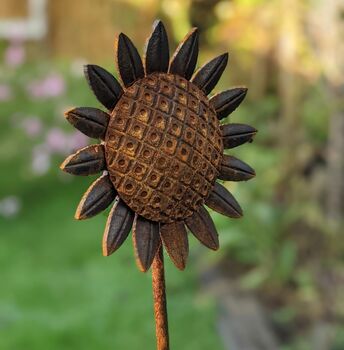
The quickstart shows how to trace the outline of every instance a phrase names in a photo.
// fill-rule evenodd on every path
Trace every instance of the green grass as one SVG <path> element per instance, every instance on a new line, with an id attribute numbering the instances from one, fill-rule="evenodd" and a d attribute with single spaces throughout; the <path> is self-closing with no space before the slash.
<path id="1" fill-rule="evenodd" d="M 0 299 L 0 349 L 8 350 L 23 349 L 30 350 L 53 349 L 154 349 L 155 345 L 152 305 L 151 278 L 150 273 L 143 274 L 136 269 L 130 238 L 117 253 L 108 258 L 101 257 L 101 239 L 105 218 L 104 214 L 84 222 L 77 222 L 72 217 L 78 200 L 90 181 L 83 178 L 64 183 L 47 178 L 41 183 L 37 182 L 23 194 L 23 209 L 17 218 L 11 219 L 0 219 L 0 274 L 1 278 Z M 172 266 L 170 261 L 166 258 L 167 268 L 168 302 L 171 343 L 173 349 L 221 349 L 215 325 L 214 303 L 206 297 L 201 295 L 197 286 L 197 278 L 192 260 L 185 272 L 181 273 Z"/>

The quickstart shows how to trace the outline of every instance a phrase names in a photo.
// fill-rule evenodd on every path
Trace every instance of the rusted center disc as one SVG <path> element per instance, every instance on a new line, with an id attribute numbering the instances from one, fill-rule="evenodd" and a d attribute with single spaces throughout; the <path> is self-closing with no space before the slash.
<path id="1" fill-rule="evenodd" d="M 155 73 L 136 82 L 127 89 L 114 109 L 108 126 L 105 144 L 107 167 L 112 181 L 119 195 L 133 211 L 150 220 L 166 223 L 184 219 L 189 216 L 202 205 L 212 189 L 218 174 L 218 167 L 222 159 L 223 145 L 217 117 L 206 96 L 198 87 L 181 77 L 164 73 Z"/>

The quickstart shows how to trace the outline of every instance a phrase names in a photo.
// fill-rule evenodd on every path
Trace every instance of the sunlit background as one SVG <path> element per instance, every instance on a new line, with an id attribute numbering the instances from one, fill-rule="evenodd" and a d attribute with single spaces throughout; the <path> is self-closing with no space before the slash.
<path id="1" fill-rule="evenodd" d="M 340 0 L 125 0 L 0 0 L 0 350 L 75 349 L 155 349 L 150 273 L 141 274 L 134 264 L 132 244 L 129 239 L 120 251 L 107 259 L 101 256 L 101 239 L 106 217 L 105 213 L 85 222 L 77 222 L 72 218 L 78 201 L 93 179 L 70 176 L 61 172 L 57 167 L 68 154 L 88 144 L 89 140 L 65 121 L 63 111 L 74 106 L 101 107 L 90 91 L 83 76 L 83 64 L 98 63 L 114 73 L 114 36 L 122 31 L 132 38 L 141 52 L 154 20 L 160 17 L 168 28 L 171 52 L 191 27 L 198 26 L 201 34 L 199 65 L 226 51 L 230 53 L 229 65 L 215 92 L 234 86 L 246 85 L 249 89 L 247 99 L 229 118 L 234 122 L 251 124 L 260 130 L 254 142 L 230 153 L 244 160 L 256 169 L 257 178 L 247 183 L 226 183 L 242 205 L 246 216 L 240 220 L 231 220 L 212 213 L 219 230 L 221 249 L 216 253 L 205 250 L 191 237 L 190 257 L 186 271 L 181 274 L 166 258 L 170 332 L 172 349 L 287 350 L 344 350 L 344 243 L 343 236 L 344 198 L 344 3 Z"/>

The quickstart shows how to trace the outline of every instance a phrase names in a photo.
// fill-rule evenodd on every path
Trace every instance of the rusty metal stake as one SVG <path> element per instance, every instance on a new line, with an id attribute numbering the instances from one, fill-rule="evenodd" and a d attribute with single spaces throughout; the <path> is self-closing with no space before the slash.
<path id="1" fill-rule="evenodd" d="M 165 281 L 164 266 L 163 249 L 162 243 L 155 257 L 152 266 L 152 280 L 154 303 L 154 311 L 156 326 L 157 350 L 169 350 L 169 343 L 168 324 L 167 309 L 166 294 Z"/>

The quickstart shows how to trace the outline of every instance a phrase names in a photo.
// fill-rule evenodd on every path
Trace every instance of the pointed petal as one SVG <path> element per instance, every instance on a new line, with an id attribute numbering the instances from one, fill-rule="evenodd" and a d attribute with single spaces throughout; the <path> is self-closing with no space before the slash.
<path id="1" fill-rule="evenodd" d="M 212 209 L 223 215 L 233 218 L 240 218 L 243 214 L 242 210 L 240 206 L 231 193 L 223 186 L 216 182 L 214 188 L 207 199 L 205 204 Z"/>
<path id="2" fill-rule="evenodd" d="M 210 102 L 214 107 L 217 114 L 218 119 L 220 120 L 226 117 L 234 111 L 241 103 L 244 99 L 247 93 L 247 88 L 235 88 L 230 90 L 224 91 L 213 96 L 210 100 Z"/>
<path id="3" fill-rule="evenodd" d="M 245 124 L 241 124 L 231 123 L 232 124 L 221 125 L 220 127 L 222 132 L 223 138 L 223 144 L 225 149 L 228 149 L 236 147 L 247 142 L 252 142 L 254 137 L 257 132 L 255 128 Z"/>
<path id="4" fill-rule="evenodd" d="M 213 59 L 207 63 L 197 71 L 195 75 L 191 81 L 201 89 L 207 95 L 210 93 L 218 82 L 227 64 L 228 60 L 228 52 Z"/>
<path id="5" fill-rule="evenodd" d="M 91 89 L 99 101 L 101 103 L 109 110 L 113 110 L 113 109 L 121 96 L 123 92 L 121 85 L 118 82 L 113 75 L 101 67 L 96 65 L 85 65 L 84 70 L 85 76 Z"/>
<path id="6" fill-rule="evenodd" d="M 220 168 L 220 173 L 218 177 L 223 180 L 234 181 L 246 181 L 252 178 L 256 175 L 254 170 L 249 165 L 242 161 L 232 156 L 223 155 L 223 159 Z"/>
<path id="7" fill-rule="evenodd" d="M 74 217 L 78 220 L 86 219 L 96 215 L 107 208 L 116 197 L 116 192 L 112 184 L 108 175 L 104 174 L 95 181 L 90 186 L 83 196 L 79 204 Z"/>
<path id="8" fill-rule="evenodd" d="M 140 56 L 136 48 L 130 39 L 124 34 L 120 33 L 118 37 L 117 44 L 116 53 L 118 70 L 122 80 L 123 84 L 127 87 L 139 79 L 144 77 L 144 71 L 142 61 Z"/>
<path id="9" fill-rule="evenodd" d="M 146 71 L 146 75 L 154 72 L 167 72 L 169 63 L 169 47 L 167 34 L 164 26 L 162 22 L 159 20 L 154 22 L 153 27 L 153 31 L 148 41 L 146 49 L 145 61 Z"/>
<path id="10" fill-rule="evenodd" d="M 146 272 L 150 267 L 152 263 L 160 244 L 159 225 L 157 222 L 153 222 L 144 218 L 140 216 L 136 216 L 134 225 L 133 230 L 133 239 L 136 258 L 137 263 L 139 268 L 142 272 Z"/>
<path id="11" fill-rule="evenodd" d="M 76 175 L 91 175 L 96 174 L 105 169 L 106 166 L 104 150 L 104 146 L 100 144 L 96 144 L 85 147 L 79 150 L 75 153 L 66 158 L 64 162 L 61 164 L 60 168 L 64 171 L 71 174 Z"/>
<path id="12" fill-rule="evenodd" d="M 86 107 L 81 107 L 79 108 L 75 108 L 68 111 L 65 114 L 66 119 L 77 129 L 86 135 L 92 138 L 97 138 L 104 139 L 106 131 L 110 116 L 106 113 L 96 108 Z"/>
<path id="13" fill-rule="evenodd" d="M 189 229 L 198 240 L 207 247 L 213 250 L 217 250 L 219 248 L 219 244 L 218 235 L 214 223 L 207 210 L 202 206 L 199 211 L 194 213 L 193 215 L 185 220 L 186 224 Z"/>
<path id="14" fill-rule="evenodd" d="M 108 217 L 103 237 L 102 247 L 104 256 L 108 256 L 115 252 L 124 242 L 128 236 L 133 224 L 134 216 L 134 212 L 120 199 L 118 197 L 112 208 Z"/>
<path id="15" fill-rule="evenodd" d="M 170 224 L 162 224 L 160 227 L 160 232 L 161 238 L 168 254 L 175 265 L 178 269 L 183 270 L 185 269 L 189 249 L 188 244 L 188 240 L 187 233 L 183 222 L 174 222 Z"/>
<path id="16" fill-rule="evenodd" d="M 177 48 L 171 60 L 169 71 L 170 73 L 179 75 L 189 80 L 193 73 L 197 62 L 198 54 L 198 28 L 193 28 L 186 36 Z"/>

